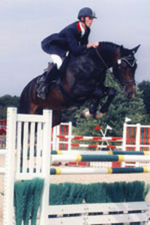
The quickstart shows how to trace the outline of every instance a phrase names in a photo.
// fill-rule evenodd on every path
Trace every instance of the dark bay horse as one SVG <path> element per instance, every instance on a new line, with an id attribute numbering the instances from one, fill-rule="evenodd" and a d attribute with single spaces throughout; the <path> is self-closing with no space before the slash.
<path id="1" fill-rule="evenodd" d="M 74 106 L 80 106 L 87 101 L 90 101 L 90 107 L 88 113 L 92 114 L 94 118 L 99 118 L 108 111 L 109 106 L 116 94 L 115 89 L 110 87 L 106 87 L 104 83 L 105 81 L 107 69 L 112 67 L 112 69 L 114 76 L 124 88 L 125 94 L 129 99 L 135 96 L 135 80 L 134 76 L 135 72 L 137 66 L 135 56 L 134 56 L 138 49 L 140 45 L 132 49 L 128 49 L 116 44 L 108 42 L 100 42 L 99 47 L 95 48 L 88 49 L 84 55 L 76 57 L 70 57 L 67 67 L 63 76 L 59 79 L 50 87 L 49 92 L 45 100 L 43 100 L 37 97 L 38 80 L 42 75 L 39 76 L 30 81 L 24 89 L 20 98 L 20 102 L 19 113 L 29 113 L 33 114 L 40 110 L 44 108 L 53 109 L 53 127 L 61 122 L 61 114 L 62 110 L 68 109 Z M 100 99 L 107 96 L 107 100 L 102 106 L 100 111 L 97 111 L 98 104 Z M 87 116 L 87 111 L 85 113 Z"/>

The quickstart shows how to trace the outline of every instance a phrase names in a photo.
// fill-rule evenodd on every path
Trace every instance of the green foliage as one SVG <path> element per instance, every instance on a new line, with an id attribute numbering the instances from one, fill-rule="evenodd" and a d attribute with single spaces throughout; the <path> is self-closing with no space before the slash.
<path id="1" fill-rule="evenodd" d="M 19 97 L 15 96 L 5 95 L 1 97 L 0 98 L 0 119 L 6 119 L 6 111 L 7 107 L 18 107 L 19 103 Z"/>
<path id="2" fill-rule="evenodd" d="M 142 81 L 142 82 L 138 84 L 139 89 L 143 92 L 143 97 L 144 103 L 148 114 L 149 112 L 150 114 L 150 81 Z"/>

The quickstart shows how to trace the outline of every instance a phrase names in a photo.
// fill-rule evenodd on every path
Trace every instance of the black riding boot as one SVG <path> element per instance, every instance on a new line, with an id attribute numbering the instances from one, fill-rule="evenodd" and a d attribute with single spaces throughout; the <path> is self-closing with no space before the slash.
<path id="1" fill-rule="evenodd" d="M 47 93 L 48 95 L 48 90 L 50 86 L 52 83 L 52 82 L 56 81 L 59 75 L 59 70 L 58 72 L 57 66 L 58 65 L 54 64 L 51 70 L 47 72 L 44 78 L 45 79 L 41 79 L 43 80 L 41 81 L 37 90 L 37 96 L 42 99 L 45 100 L 46 98 Z"/>

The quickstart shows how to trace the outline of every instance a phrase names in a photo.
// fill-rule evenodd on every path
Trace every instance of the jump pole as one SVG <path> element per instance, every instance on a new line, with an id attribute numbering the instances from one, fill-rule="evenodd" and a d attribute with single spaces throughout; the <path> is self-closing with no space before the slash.
<path id="1" fill-rule="evenodd" d="M 116 150 L 112 151 L 113 150 L 105 151 L 99 151 L 87 150 L 89 151 L 83 150 L 73 150 L 69 152 L 70 151 L 55 151 L 55 150 L 50 153 L 53 155 L 71 155 L 69 154 L 74 155 L 80 154 L 83 155 L 81 154 L 93 155 L 91 154 L 98 155 L 150 155 L 150 152 L 146 151 L 140 152 L 139 150 L 138 152 L 134 151 L 120 151 Z"/>
<path id="2" fill-rule="evenodd" d="M 119 174 L 140 173 L 150 173 L 150 168 L 146 167 L 128 168 L 89 168 L 91 167 L 86 168 L 73 167 L 69 168 L 51 168 L 50 170 L 50 174 L 53 175 L 70 175 L 89 174 Z"/>
<path id="3" fill-rule="evenodd" d="M 97 162 L 131 162 L 150 162 L 150 155 L 102 155 L 94 154 L 88 155 L 72 154 L 74 155 L 68 154 L 64 154 L 66 155 L 52 155 L 52 162 L 58 162 L 56 161 L 63 162 Z"/>

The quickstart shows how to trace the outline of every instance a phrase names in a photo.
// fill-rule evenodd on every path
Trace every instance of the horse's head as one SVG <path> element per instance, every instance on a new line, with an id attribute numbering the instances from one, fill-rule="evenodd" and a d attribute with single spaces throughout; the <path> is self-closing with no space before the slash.
<path id="1" fill-rule="evenodd" d="M 138 46 L 132 49 L 127 49 L 122 46 L 121 47 L 117 49 L 117 56 L 114 63 L 113 68 L 113 72 L 115 76 L 119 81 L 124 88 L 125 89 L 125 93 L 128 98 L 131 98 L 135 96 L 135 76 L 134 78 L 135 71 L 137 67 L 136 59 L 135 58 L 135 54 L 140 46 L 139 44 Z"/>

